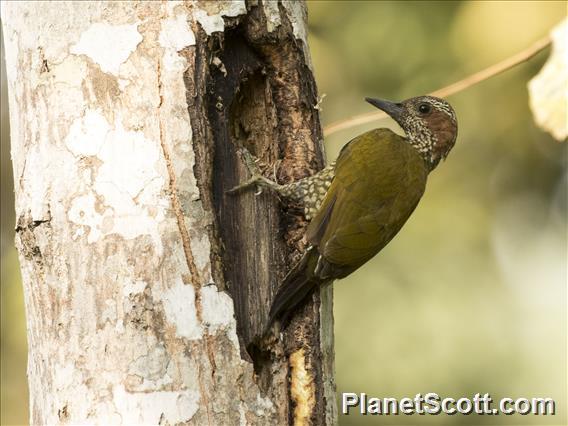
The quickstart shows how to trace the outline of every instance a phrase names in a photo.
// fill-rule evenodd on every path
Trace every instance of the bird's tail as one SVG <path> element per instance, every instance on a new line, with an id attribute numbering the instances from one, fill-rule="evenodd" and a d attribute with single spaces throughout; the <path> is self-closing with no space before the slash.
<path id="1" fill-rule="evenodd" d="M 321 279 L 314 275 L 314 272 L 318 257 L 317 250 L 309 249 L 295 267 L 288 273 L 273 299 L 266 328 L 267 331 L 278 318 L 283 324 L 293 311 L 311 292 L 315 288 L 321 284 Z"/>

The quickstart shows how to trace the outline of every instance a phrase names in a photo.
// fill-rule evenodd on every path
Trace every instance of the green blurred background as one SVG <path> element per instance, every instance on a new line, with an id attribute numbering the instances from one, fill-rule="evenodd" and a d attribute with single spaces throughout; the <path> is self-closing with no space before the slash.
<path id="1" fill-rule="evenodd" d="M 495 399 L 503 397 L 553 397 L 557 403 L 557 416 L 413 416 L 367 417 L 354 414 L 340 417 L 340 424 L 527 425 L 563 425 L 567 423 L 567 215 L 567 145 L 558 143 L 535 126 L 528 105 L 527 82 L 540 70 L 548 55 L 548 51 L 506 73 L 449 98 L 459 115 L 459 141 L 447 160 L 432 174 L 426 195 L 404 229 L 382 253 L 350 277 L 335 284 L 336 373 L 338 392 L 363 392 L 376 397 L 401 397 L 430 392 L 457 398 L 487 392 Z M 322 116 L 323 125 L 373 109 L 362 100 L 369 95 L 396 100 L 433 91 L 522 50 L 541 37 L 566 16 L 566 2 L 373 2 L 309 1 L 308 5 L 311 52 L 320 94 L 325 94 Z M 2 70 L 1 129 L 1 424 L 21 424 L 27 422 L 26 345 L 23 300 L 17 257 L 13 244 L 14 213 L 5 78 Z M 328 157 L 334 159 L 342 145 L 356 135 L 374 127 L 397 127 L 386 120 L 336 133 L 325 140 Z"/>

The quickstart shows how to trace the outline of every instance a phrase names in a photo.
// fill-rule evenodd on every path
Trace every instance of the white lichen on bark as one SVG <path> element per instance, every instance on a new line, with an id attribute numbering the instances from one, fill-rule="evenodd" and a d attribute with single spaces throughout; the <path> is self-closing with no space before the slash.
<path id="1" fill-rule="evenodd" d="M 214 13 L 196 4 L 146 2 L 78 3 L 13 2 L 3 4 L 2 13 L 10 102 L 11 128 L 20 257 L 25 293 L 30 352 L 28 368 L 32 424 L 81 423 L 154 423 L 265 424 L 274 416 L 274 402 L 262 396 L 255 382 L 251 364 L 241 359 L 232 302 L 212 281 L 207 227 L 212 219 L 203 209 L 193 170 L 192 134 L 182 73 L 191 65 L 178 52 L 195 44 L 194 25 L 198 22 L 206 32 L 223 31 L 223 17 L 247 13 L 244 2 L 217 3 Z M 300 35 L 305 35 L 304 22 L 296 22 L 297 11 L 289 18 Z"/>
<path id="2" fill-rule="evenodd" d="M 206 228 L 213 224 L 211 214 L 204 209 L 194 173 L 195 159 L 184 75 L 192 65 L 180 51 L 194 48 L 198 26 L 208 35 L 225 30 L 224 18 L 247 14 L 245 1 L 217 2 L 66 3 L 16 2 L 2 4 L 2 17 L 6 55 L 18 235 L 17 239 L 25 294 L 29 349 L 30 423 L 35 424 L 159 424 L 264 424 L 285 421 L 277 407 L 285 403 L 264 396 L 256 382 L 251 362 L 242 360 L 231 297 L 219 290 L 212 277 L 211 246 Z M 295 2 L 263 2 L 269 33 L 280 26 L 285 12 L 308 60 L 304 5 Z M 308 420 L 314 405 L 313 372 L 295 368 L 304 397 L 297 400 L 303 418 Z M 332 379 L 332 331 L 321 329 L 329 361 L 323 369 Z M 333 385 L 326 382 L 327 424 L 335 420 Z"/>

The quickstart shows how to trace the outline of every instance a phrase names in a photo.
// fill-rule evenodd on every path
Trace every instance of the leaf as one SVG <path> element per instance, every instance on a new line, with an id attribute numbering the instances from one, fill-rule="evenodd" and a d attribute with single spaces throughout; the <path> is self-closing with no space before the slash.
<path id="1" fill-rule="evenodd" d="M 539 127 L 548 132 L 558 141 L 566 141 L 568 134 L 567 112 L 568 94 L 568 20 L 567 18 L 551 31 L 552 45 L 552 51 L 550 57 L 541 70 L 528 84 L 529 96 L 529 102 L 535 122 Z"/>

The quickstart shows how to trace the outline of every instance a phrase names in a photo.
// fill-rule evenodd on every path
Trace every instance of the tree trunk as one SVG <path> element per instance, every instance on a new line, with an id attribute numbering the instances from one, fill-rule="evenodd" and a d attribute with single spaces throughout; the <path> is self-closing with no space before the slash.
<path id="1" fill-rule="evenodd" d="M 119 423 L 264 424 L 330 424 L 336 422 L 330 289 L 316 293 L 278 338 L 261 342 L 260 335 L 274 291 L 303 248 L 304 219 L 291 208 L 285 210 L 272 193 L 255 196 L 253 191 L 234 196 L 224 192 L 249 177 L 236 152 L 243 145 L 256 155 L 265 173 L 284 183 L 310 174 L 323 166 L 317 99 L 306 40 L 305 4 L 298 2 L 88 2 L 80 3 L 9 2 L 1 5 L 9 92 L 17 223 L 16 234 L 25 292 L 29 348 L 30 423 L 35 424 Z"/>

